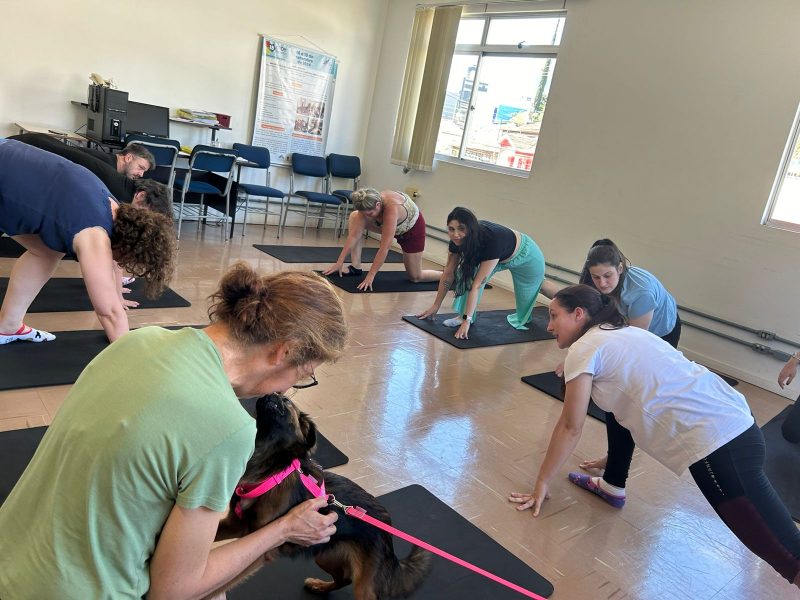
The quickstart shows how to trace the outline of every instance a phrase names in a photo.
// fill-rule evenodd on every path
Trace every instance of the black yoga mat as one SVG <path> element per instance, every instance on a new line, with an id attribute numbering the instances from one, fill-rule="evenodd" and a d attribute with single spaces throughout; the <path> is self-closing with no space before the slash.
<path id="1" fill-rule="evenodd" d="M 82 278 L 52 278 L 45 285 L 33 302 L 28 311 L 30 313 L 88 311 L 94 310 Z M 124 295 L 126 299 L 139 302 L 139 308 L 158 308 L 187 307 L 191 306 L 190 302 L 169 288 L 157 299 L 151 300 L 144 295 L 144 280 L 136 279 L 132 284 L 124 286 L 132 291 Z M 0 278 L 0 303 L 5 295 L 9 282 L 9 278 Z"/>
<path id="2" fill-rule="evenodd" d="M 0 258 L 19 258 L 25 250 L 23 246 L 8 236 L 0 236 Z M 65 257 L 66 260 L 74 260 L 74 258 L 69 257 Z"/>
<path id="3" fill-rule="evenodd" d="M 280 245 L 264 245 L 254 244 L 255 248 L 272 256 L 286 263 L 335 263 L 342 251 L 341 247 L 288 246 Z M 378 248 L 362 248 L 362 262 L 369 263 L 373 262 Z M 390 249 L 386 259 L 384 263 L 402 263 L 402 254 Z"/>
<path id="4" fill-rule="evenodd" d="M 473 564 L 544 597 L 550 596 L 555 591 L 551 583 L 475 526 L 421 486 L 413 485 L 384 495 L 378 498 L 390 512 L 394 526 Z M 488 579 L 434 555 L 431 570 L 421 587 L 410 597 L 421 600 L 516 600 L 524 596 Z M 321 597 L 303 590 L 303 581 L 308 576 L 329 580 L 329 576 L 311 561 L 301 558 L 296 560 L 280 559 L 268 564 L 239 586 L 228 592 L 229 600 L 257 600 L 267 596 L 286 600 L 309 600 Z M 352 585 L 324 596 L 333 600 L 353 599 Z M 405 557 L 410 550 L 410 544 L 395 538 L 395 550 L 398 557 Z M 503 503 L 497 510 L 514 510 Z"/>
<path id="5" fill-rule="evenodd" d="M 438 281 L 428 282 L 414 283 L 408 280 L 405 271 L 379 271 L 373 282 L 372 288 L 372 292 L 376 293 L 395 292 L 415 292 L 436 291 L 438 287 Z M 362 282 L 366 274 L 366 270 L 364 276 L 349 276 L 341 277 L 337 274 L 327 275 L 327 279 L 336 286 L 350 293 L 358 294 L 367 293 L 357 289 L 357 285 Z"/>
<path id="6" fill-rule="evenodd" d="M 469 339 L 458 339 L 454 338 L 457 328 L 444 327 L 443 322 L 456 314 L 437 314 L 435 320 L 418 318 L 410 315 L 402 316 L 403 320 L 460 349 L 465 349 L 504 345 L 553 339 L 553 336 L 546 331 L 549 316 L 547 307 L 537 307 L 533 310 L 532 321 L 527 324 L 528 330 L 517 330 L 510 326 L 505 317 L 514 311 L 502 310 L 480 311 L 475 323 L 469 328 Z"/>
<path id="7" fill-rule="evenodd" d="M 774 488 L 788 509 L 794 520 L 800 522 L 800 443 L 791 443 L 784 438 L 780 427 L 794 406 L 789 406 L 761 428 L 766 442 L 766 448 L 765 471 Z"/>
<path id="8" fill-rule="evenodd" d="M 318 430 L 317 435 L 317 444 L 312 455 L 318 463 L 325 469 L 343 465 L 349 462 L 349 457 L 336 447 L 323 435 Z M 240 400 L 244 408 L 255 418 L 255 407 L 257 398 L 249 398 L 249 399 Z"/>
<path id="9" fill-rule="evenodd" d="M 47 430 L 46 426 L 5 432 L 0 432 L 0 455 L 4 458 L 0 465 L 0 505 L 4 501 L 20 477 L 32 458 L 42 438 Z M 348 458 L 319 433 L 318 436 L 318 445 L 314 453 L 314 457 L 325 469 L 341 465 L 347 462 Z"/>
<path id="10" fill-rule="evenodd" d="M 32 458 L 42 438 L 47 430 L 47 427 L 37 427 L 33 428 L 10 431 L 0 433 L 0 454 L 3 458 L 0 468 L 0 505 L 4 502 Z"/>
<path id="11" fill-rule="evenodd" d="M 16 342 L 0 346 L 0 391 L 6 390 L 69 384 L 74 383 L 82 371 L 94 357 L 110 344 L 103 330 L 81 330 L 77 331 L 53 332 L 56 336 L 55 341 L 38 343 L 26 342 Z M 185 326 L 171 326 L 166 329 L 179 329 Z"/>
<path id="12" fill-rule="evenodd" d="M 554 372 L 546 372 L 522 377 L 521 381 L 541 391 L 562 402 L 563 402 L 563 394 L 562 390 L 563 378 L 556 376 Z M 605 412 L 597 406 L 591 399 L 587 410 L 587 414 L 605 423 Z"/>

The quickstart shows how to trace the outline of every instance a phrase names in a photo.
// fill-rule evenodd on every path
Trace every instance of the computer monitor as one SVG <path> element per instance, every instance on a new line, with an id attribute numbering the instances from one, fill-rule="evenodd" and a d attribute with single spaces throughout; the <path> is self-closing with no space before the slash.
<path id="1" fill-rule="evenodd" d="M 169 109 L 165 107 L 130 101 L 128 101 L 126 129 L 127 133 L 134 133 L 143 134 L 160 137 L 169 137 Z"/>

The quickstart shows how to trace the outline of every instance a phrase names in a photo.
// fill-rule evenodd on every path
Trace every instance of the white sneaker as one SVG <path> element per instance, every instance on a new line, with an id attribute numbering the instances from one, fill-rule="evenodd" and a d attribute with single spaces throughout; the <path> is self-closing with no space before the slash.
<path id="1" fill-rule="evenodd" d="M 48 332 L 36 329 L 23 325 L 17 333 L 13 334 L 0 334 L 0 345 L 16 341 L 28 341 L 37 343 L 40 342 L 52 341 L 56 339 L 56 336 Z"/>
<path id="2" fill-rule="evenodd" d="M 463 319 L 459 316 L 442 321 L 444 326 L 454 328 L 459 327 L 463 323 Z"/>

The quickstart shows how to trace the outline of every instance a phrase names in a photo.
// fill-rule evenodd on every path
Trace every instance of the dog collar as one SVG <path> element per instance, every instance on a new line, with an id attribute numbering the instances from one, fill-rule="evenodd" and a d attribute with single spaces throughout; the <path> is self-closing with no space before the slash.
<path id="1" fill-rule="evenodd" d="M 250 499 L 260 497 L 280 484 L 293 473 L 297 472 L 304 486 L 314 497 L 326 496 L 324 481 L 319 483 L 311 476 L 303 473 L 299 459 L 294 459 L 285 469 L 277 473 L 258 483 L 240 483 L 235 490 L 235 494 L 240 498 L 246 498 Z M 241 502 L 238 501 L 235 506 L 235 513 L 240 519 L 242 516 Z"/>

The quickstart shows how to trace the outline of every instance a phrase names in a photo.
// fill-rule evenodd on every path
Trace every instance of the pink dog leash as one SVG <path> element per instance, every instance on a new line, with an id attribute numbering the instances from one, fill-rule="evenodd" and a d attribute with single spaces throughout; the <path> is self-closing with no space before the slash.
<path id="1" fill-rule="evenodd" d="M 308 491 L 315 497 L 322 497 L 327 495 L 328 503 L 342 510 L 346 515 L 360 520 L 399 538 L 409 542 L 517 592 L 535 600 L 546 600 L 546 599 L 526 589 L 432 545 L 368 515 L 364 509 L 354 506 L 345 505 L 336 500 L 334 494 L 325 494 L 324 481 L 320 484 L 312 477 L 303 473 L 299 462 L 296 458 L 286 469 L 257 484 L 240 484 L 236 489 L 236 495 L 242 498 L 254 498 L 262 495 L 278 485 L 294 472 L 299 474 L 302 482 Z M 236 514 L 241 518 L 242 514 L 241 504 L 237 503 L 235 510 Z"/>
<path id="2" fill-rule="evenodd" d="M 546 599 L 516 584 L 498 576 L 432 545 L 368 515 L 365 510 L 359 507 L 343 505 L 330 495 L 329 502 L 343 510 L 346 515 L 359 519 L 373 526 L 431 552 L 456 564 L 472 571 L 534 600 L 544 600 Z"/>

